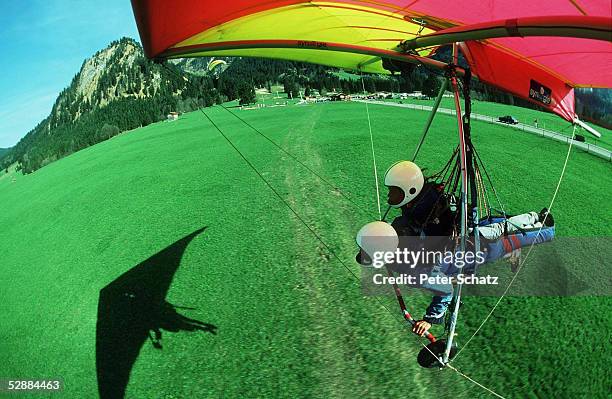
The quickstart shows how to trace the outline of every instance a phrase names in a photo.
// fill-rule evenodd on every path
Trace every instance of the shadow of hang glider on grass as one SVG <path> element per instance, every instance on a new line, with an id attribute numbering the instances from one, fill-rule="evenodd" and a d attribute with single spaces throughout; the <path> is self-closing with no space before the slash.
<path id="1" fill-rule="evenodd" d="M 182 316 L 177 311 L 180 307 L 167 302 L 166 297 L 174 275 L 179 267 L 184 251 L 193 238 L 206 229 L 206 227 L 195 231 L 139 264 L 120 276 L 101 290 L 99 297 L 96 331 L 96 365 L 99 395 L 103 399 L 115 399 L 124 397 L 131 370 L 144 343 L 149 339 L 155 348 L 162 349 L 162 330 L 171 332 L 186 331 L 202 331 L 216 334 L 216 326 Z"/>

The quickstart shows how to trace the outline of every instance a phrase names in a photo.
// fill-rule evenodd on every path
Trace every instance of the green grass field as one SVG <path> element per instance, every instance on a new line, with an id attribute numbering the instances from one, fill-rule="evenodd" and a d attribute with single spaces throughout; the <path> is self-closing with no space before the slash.
<path id="1" fill-rule="evenodd" d="M 63 397 L 90 398 L 97 396 L 96 366 L 104 375 L 105 390 L 112 392 L 124 384 L 129 398 L 247 397 L 388 398 L 393 397 L 484 398 L 490 395 L 450 370 L 423 370 L 415 363 L 419 343 L 373 298 L 363 296 L 359 284 L 272 192 L 199 111 L 172 122 L 163 122 L 125 133 L 56 162 L 26 176 L 11 174 L 0 177 L 0 227 L 2 286 L 0 293 L 0 378 L 64 378 L 66 387 Z M 232 110 L 330 181 L 369 212 L 358 210 L 289 157 L 219 107 L 205 110 L 236 146 L 338 256 L 356 272 L 354 234 L 376 215 L 376 203 L 365 104 L 356 103 L 326 103 L 251 110 Z M 606 397 L 609 391 L 611 304 L 610 297 L 536 298 L 508 297 L 454 366 L 505 397 Z M 560 143 L 487 123 L 473 122 L 473 137 L 505 203 L 513 213 L 545 207 L 554 192 L 568 147 Z M 610 163 L 574 150 L 554 208 L 558 236 L 610 236 Z M 380 179 L 389 164 L 411 156 L 427 113 L 369 105 Z M 433 172 L 447 160 L 456 143 L 455 119 L 439 114 L 418 161 Z M 162 350 L 146 340 L 147 314 L 163 320 L 164 300 L 191 309 L 177 309 L 181 315 L 216 326 L 217 335 L 204 331 L 171 331 L 177 322 L 162 330 Z M 459 342 L 475 330 L 496 298 L 467 298 L 458 322 Z M 421 314 L 429 297 L 415 295 L 407 299 L 414 314 Z M 393 296 L 380 299 L 396 311 Z M 198 236 L 182 239 L 206 226 Z M 122 360 L 108 360 L 108 353 Z"/>

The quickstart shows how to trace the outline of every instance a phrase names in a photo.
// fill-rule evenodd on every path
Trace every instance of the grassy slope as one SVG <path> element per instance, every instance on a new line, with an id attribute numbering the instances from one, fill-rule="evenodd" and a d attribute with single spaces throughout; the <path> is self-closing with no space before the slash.
<path id="1" fill-rule="evenodd" d="M 418 346 L 373 298 L 363 298 L 356 282 L 274 195 L 197 112 L 183 116 L 178 122 L 157 124 L 130 132 L 75 154 L 15 181 L 0 178 L 0 242 L 4 242 L 2 269 L 4 281 L 0 295 L 0 352 L 4 354 L 0 376 L 64 376 L 69 397 L 92 397 L 96 391 L 95 364 L 96 311 L 99 290 L 138 263 L 202 226 L 210 227 L 188 247 L 167 298 L 171 303 L 197 308 L 181 313 L 218 326 L 220 334 L 164 333 L 165 349 L 159 352 L 146 342 L 132 371 L 127 395 L 131 397 L 176 397 L 218 395 L 222 390 L 228 397 L 276 395 L 306 397 L 412 397 L 416 392 L 442 397 L 486 397 L 485 393 L 451 372 L 420 371 L 414 360 Z M 511 396 L 566 394 L 600 396 L 607 392 L 605 363 L 611 354 L 603 339 L 611 323 L 609 298 L 510 298 L 501 304 L 497 314 L 456 363 L 459 368 L 499 392 Z M 236 112 L 325 176 L 359 203 L 374 211 L 375 205 L 364 104 L 319 104 Z M 373 216 L 356 212 L 341 197 L 220 108 L 207 110 L 233 141 L 324 240 L 353 268 L 354 233 Z M 487 124 L 474 123 L 475 139 L 495 180 L 503 179 L 498 188 L 511 210 L 537 209 L 550 200 L 567 149 L 562 144 Z M 555 208 L 561 235 L 610 236 L 610 226 L 601 222 L 609 217 L 610 164 L 575 151 Z M 388 164 L 411 155 L 426 113 L 370 105 L 380 176 Z M 452 117 L 439 117 L 420 157 L 423 164 L 437 165 L 446 160 L 455 140 Z M 465 335 L 474 330 L 493 302 L 492 298 L 472 298 L 461 316 L 459 330 Z M 427 304 L 427 297 L 409 298 L 417 314 Z M 384 299 L 394 311 L 393 298 Z"/>

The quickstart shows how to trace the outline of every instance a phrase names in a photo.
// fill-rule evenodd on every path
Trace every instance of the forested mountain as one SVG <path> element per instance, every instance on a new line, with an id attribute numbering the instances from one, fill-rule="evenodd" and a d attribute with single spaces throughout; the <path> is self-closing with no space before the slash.
<path id="1" fill-rule="evenodd" d="M 584 120 L 589 121 L 612 130 L 612 90 L 606 89 L 581 88 L 576 90 L 576 110 L 580 118 Z"/>
<path id="2" fill-rule="evenodd" d="M 124 38 L 114 42 L 85 61 L 69 86 L 60 93 L 52 108 L 51 113 L 4 155 L 0 155 L 0 167 L 5 168 L 16 161 L 25 173 L 29 173 L 57 159 L 113 136 L 123 131 L 146 125 L 164 118 L 171 111 L 186 111 L 213 104 L 220 99 L 210 78 L 203 76 L 191 76 L 188 83 L 182 78 L 183 72 L 173 64 L 161 65 L 155 64 L 144 57 L 141 46 L 132 39 Z"/>
<path id="3" fill-rule="evenodd" d="M 129 38 L 121 38 L 85 61 L 69 86 L 60 93 L 53 106 L 50 115 L 42 121 L 13 147 L 4 152 L 0 152 L 0 168 L 4 169 L 15 162 L 26 173 L 30 173 L 41 167 L 69 154 L 109 138 L 121 132 L 164 119 L 169 112 L 184 112 L 239 98 L 244 104 L 255 100 L 254 87 L 269 87 L 275 84 L 284 84 L 286 92 L 296 97 L 300 87 L 313 87 L 323 92 L 336 89 L 350 91 L 359 91 L 362 83 L 338 78 L 329 68 L 308 64 L 261 59 L 228 59 L 226 71 L 221 74 L 209 72 L 207 66 L 210 59 L 183 60 L 157 64 L 145 58 L 140 44 Z M 366 77 L 366 83 L 369 89 L 389 90 L 398 88 L 396 80 L 381 77 Z"/>
<path id="4" fill-rule="evenodd" d="M 185 112 L 235 99 L 245 104 L 255 101 L 255 88 L 270 88 L 281 84 L 287 96 L 298 97 L 301 93 L 339 91 L 350 93 L 379 91 L 400 92 L 422 91 L 429 94 L 437 92 L 441 72 L 410 64 L 397 65 L 385 60 L 386 69 L 394 71 L 394 76 L 358 75 L 345 73 L 336 69 L 317 65 L 268 59 L 240 58 L 221 58 L 224 68 L 209 68 L 211 58 L 184 59 L 158 64 L 146 59 L 139 43 L 129 38 L 121 38 L 86 60 L 68 87 L 61 92 L 53 105 L 51 113 L 13 147 L 9 149 L 0 149 L 0 168 L 4 169 L 15 162 L 26 173 L 30 173 L 62 157 L 126 131 L 164 119 L 169 112 Z M 612 90 L 577 90 L 577 110 L 585 119 L 612 123 L 608 108 L 612 101 Z M 473 98 L 529 107 L 538 107 L 475 81 L 473 87 Z M 441 49 L 439 57 L 449 56 Z"/>

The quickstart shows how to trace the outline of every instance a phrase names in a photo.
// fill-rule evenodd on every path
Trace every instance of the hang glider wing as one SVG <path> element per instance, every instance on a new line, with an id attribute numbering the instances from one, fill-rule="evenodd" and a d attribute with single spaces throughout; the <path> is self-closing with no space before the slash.
<path id="1" fill-rule="evenodd" d="M 205 56 L 250 56 L 300 61 L 376 73 L 389 73 L 383 68 L 381 57 L 442 67 L 442 63 L 429 58 L 439 44 L 417 45 L 411 53 L 406 53 L 400 43 L 434 34 L 445 35 L 446 40 L 466 40 L 462 48 L 474 74 L 482 81 L 538 104 L 568 120 L 575 120 L 574 87 L 612 87 L 612 3 L 608 0 L 550 0 L 542 3 L 531 0 L 502 1 L 478 0 L 467 2 L 440 0 L 337 0 L 327 1 L 263 0 L 201 1 L 131 0 L 142 42 L 147 56 L 160 59 Z M 483 32 L 468 41 L 465 35 L 479 29 Z"/>

